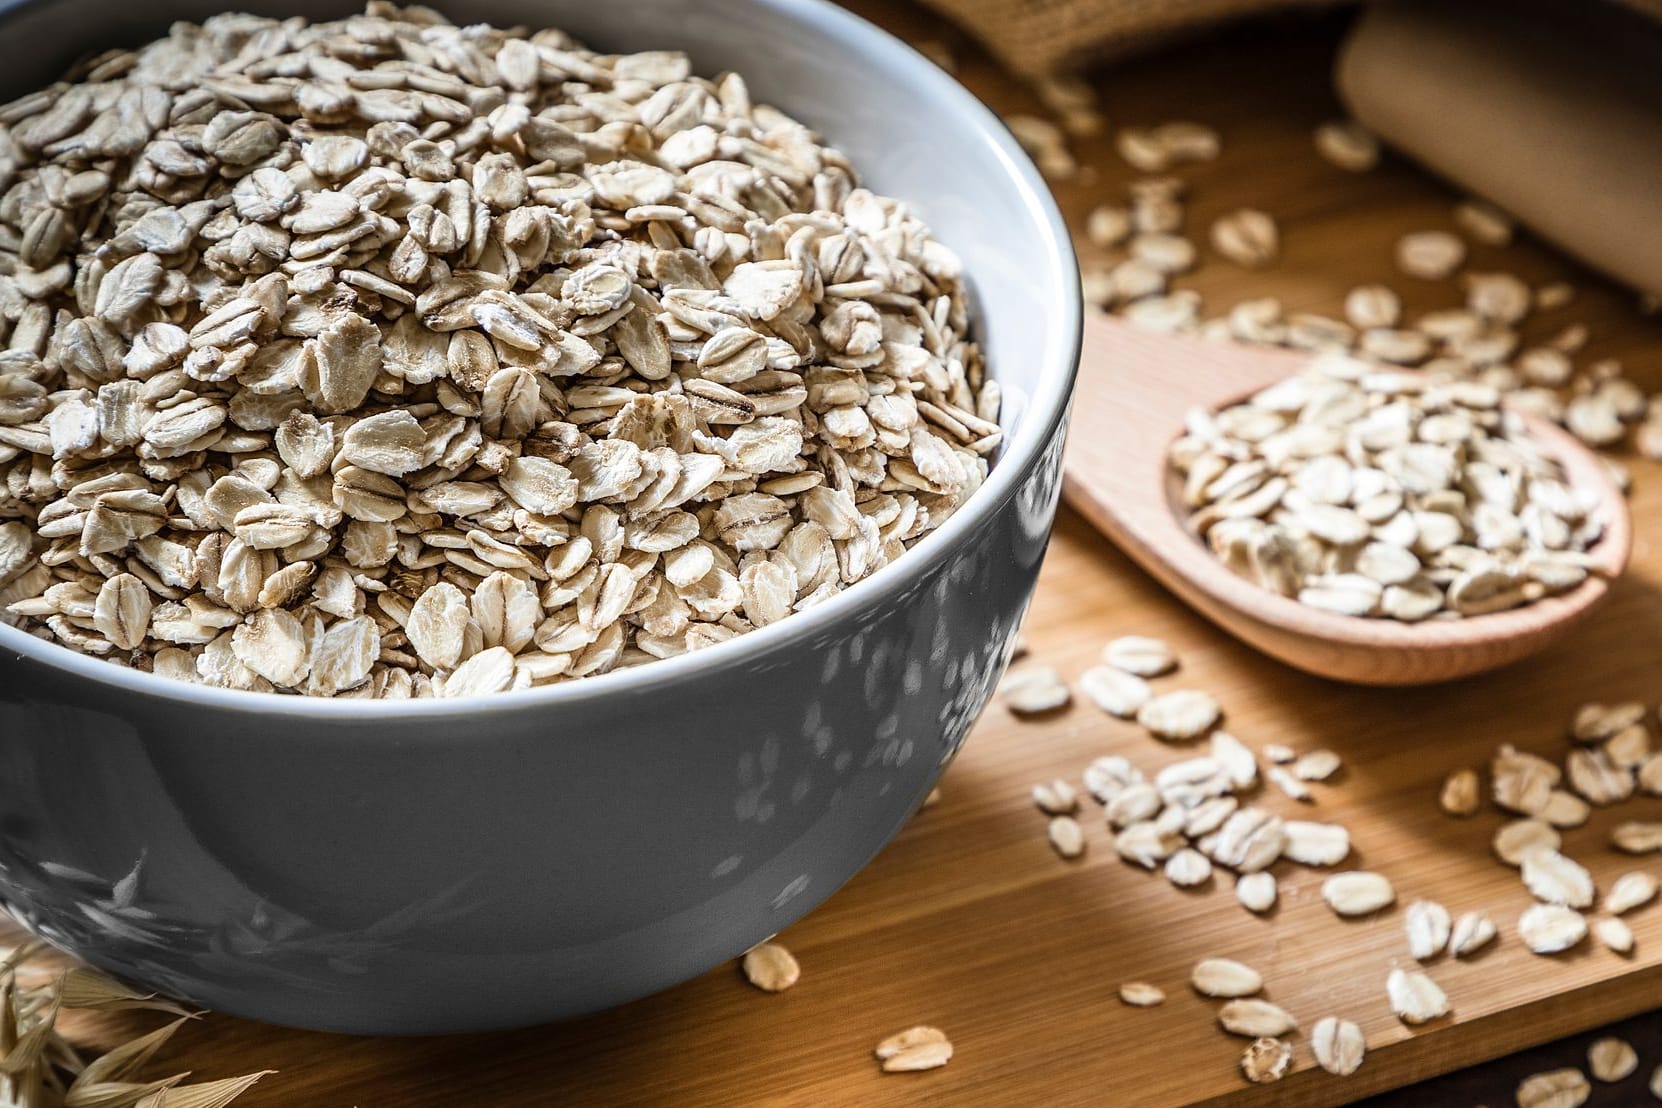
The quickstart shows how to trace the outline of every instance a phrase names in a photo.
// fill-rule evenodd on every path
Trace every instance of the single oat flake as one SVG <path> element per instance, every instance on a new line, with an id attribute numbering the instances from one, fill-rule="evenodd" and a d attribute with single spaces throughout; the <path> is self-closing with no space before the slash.
<path id="1" fill-rule="evenodd" d="M 919 1025 L 894 1034 L 878 1044 L 874 1051 L 884 1073 L 915 1072 L 943 1067 L 953 1057 L 953 1047 L 943 1032 L 934 1027 Z"/>
<path id="2" fill-rule="evenodd" d="M 796 984 L 800 977 L 800 968 L 794 956 L 781 944 L 769 941 L 758 945 L 745 954 L 742 960 L 743 971 L 750 984 L 763 991 L 773 993 L 781 992 Z"/>
<path id="3" fill-rule="evenodd" d="M 1233 1034 L 1254 1038 L 1281 1036 L 1297 1029 L 1297 1022 L 1291 1014 L 1279 1006 L 1267 1001 L 1251 998 L 1231 999 L 1218 1010 L 1218 1020 L 1223 1029 Z"/>
<path id="4" fill-rule="evenodd" d="M 1158 738 L 1170 741 L 1184 741 L 1199 737 L 1216 725 L 1222 712 L 1216 700 L 1207 692 L 1196 690 L 1179 690 L 1156 696 L 1143 705 L 1137 714 L 1137 721 Z"/>
<path id="5" fill-rule="evenodd" d="M 1391 971 L 1387 979 L 1387 992 L 1392 1010 L 1403 1022 L 1412 1025 L 1422 1024 L 1447 1015 L 1450 1010 L 1447 995 L 1424 973 L 1397 968 Z"/>
<path id="6" fill-rule="evenodd" d="M 1280 1080 L 1290 1068 L 1292 1057 L 1292 1046 L 1285 1041 L 1274 1037 L 1262 1037 L 1257 1039 L 1244 1050 L 1241 1061 L 1242 1074 L 1251 1082 L 1261 1084 Z"/>
<path id="7" fill-rule="evenodd" d="M 1605 1036 L 1594 1041 L 1588 1048 L 1588 1069 L 1593 1078 L 1601 1082 L 1610 1083 L 1622 1081 L 1636 1070 L 1638 1065 L 1637 1053 L 1631 1044 L 1619 1037 Z"/>
<path id="8" fill-rule="evenodd" d="M 1354 1022 L 1329 1016 L 1317 1021 L 1311 1032 L 1311 1046 L 1314 1057 L 1323 1070 L 1339 1076 L 1347 1076 L 1355 1072 L 1362 1064 L 1365 1053 L 1365 1039 L 1361 1028 Z"/>
<path id="9" fill-rule="evenodd" d="M 1539 1073 L 1526 1077 L 1515 1090 L 1515 1100 L 1518 1108 L 1577 1108 L 1587 1100 L 1591 1090 L 1587 1076 L 1573 1066 Z"/>
<path id="10" fill-rule="evenodd" d="M 1567 906 L 1550 904 L 1538 904 L 1526 910 L 1520 915 L 1517 925 L 1519 936 L 1531 951 L 1538 954 L 1551 954 L 1570 949 L 1580 943 L 1587 934 L 1587 923 L 1581 913 Z"/>
<path id="11" fill-rule="evenodd" d="M 1119 996 L 1124 1004 L 1134 1007 L 1154 1007 L 1165 1001 L 1165 992 L 1156 986 L 1143 982 L 1126 982 L 1119 987 Z"/>
<path id="12" fill-rule="evenodd" d="M 1191 984 L 1196 991 L 1205 996 L 1223 998 L 1238 998 L 1253 995 L 1263 988 L 1263 979 L 1257 971 L 1241 962 L 1222 958 L 1207 958 L 1196 964 L 1191 973 Z"/>
<path id="13" fill-rule="evenodd" d="M 1390 881 L 1381 874 L 1365 871 L 1351 871 L 1333 875 L 1323 882 L 1320 894 L 1337 915 L 1349 917 L 1368 915 L 1388 907 L 1395 899 L 1395 893 Z"/>

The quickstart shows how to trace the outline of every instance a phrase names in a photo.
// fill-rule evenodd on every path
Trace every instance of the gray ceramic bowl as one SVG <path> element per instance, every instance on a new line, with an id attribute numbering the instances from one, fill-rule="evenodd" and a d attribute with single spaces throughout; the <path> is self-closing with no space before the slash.
<path id="1" fill-rule="evenodd" d="M 981 337 L 1007 396 L 1007 445 L 990 479 L 961 512 L 897 563 L 814 609 L 702 653 L 547 689 L 456 702 L 336 702 L 200 688 L 114 667 L 0 626 L 0 899 L 34 929 L 77 955 L 148 985 L 224 1011 L 286 1024 L 374 1033 L 442 1032 L 529 1024 L 610 1006 L 692 977 L 790 924 L 836 890 L 892 837 L 933 784 L 993 692 L 1033 585 L 1055 511 L 1067 404 L 1079 347 L 1080 305 L 1069 239 L 1043 184 L 996 119 L 956 83 L 896 40 L 819 0 L 632 0 L 614 3 L 472 0 L 448 6 L 469 20 L 564 27 L 599 49 L 685 48 L 700 71 L 742 70 L 758 98 L 780 104 L 843 147 L 877 190 L 908 199 L 963 258 L 979 304 Z M 50 82 L 81 51 L 154 38 L 172 20 L 214 14 L 210 0 L 0 2 L 0 69 L 7 96 Z M 230 8 L 337 17 L 350 2 L 223 0 Z"/>

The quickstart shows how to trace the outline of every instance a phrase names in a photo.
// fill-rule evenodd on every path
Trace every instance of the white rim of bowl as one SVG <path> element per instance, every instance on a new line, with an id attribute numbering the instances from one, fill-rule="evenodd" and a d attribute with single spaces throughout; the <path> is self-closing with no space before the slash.
<path id="1" fill-rule="evenodd" d="M 1036 464 L 1064 416 L 1079 357 L 1083 311 L 1070 235 L 1046 184 L 1001 120 L 951 76 L 897 37 L 825 0 L 754 0 L 758 4 L 836 38 L 855 38 L 868 57 L 917 71 L 913 79 L 951 99 L 993 149 L 1033 220 L 1049 234 L 1035 246 L 1043 252 L 1039 260 L 1064 289 L 1060 323 L 1067 338 L 1042 366 L 1017 433 L 1008 441 L 985 483 L 943 525 L 923 537 L 900 558 L 823 602 L 778 622 L 694 652 L 549 686 L 458 698 L 395 700 L 323 697 L 227 689 L 181 681 L 114 664 L 0 623 L 0 650 L 123 692 L 230 711 L 344 722 L 475 715 L 482 710 L 517 711 L 594 698 L 606 698 L 682 681 L 702 671 L 741 666 L 754 657 L 815 636 L 846 616 L 876 604 L 910 578 L 944 559 L 962 538 L 1011 497 Z"/>

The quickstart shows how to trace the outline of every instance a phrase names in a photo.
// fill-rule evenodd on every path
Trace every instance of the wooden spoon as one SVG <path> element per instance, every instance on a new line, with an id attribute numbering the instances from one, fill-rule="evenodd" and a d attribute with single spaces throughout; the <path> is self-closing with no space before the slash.
<path id="1" fill-rule="evenodd" d="M 1149 332 L 1098 313 L 1089 313 L 1065 465 L 1065 498 L 1154 577 L 1213 622 L 1250 645 L 1295 667 L 1334 679 L 1372 685 L 1428 684 L 1493 669 L 1545 648 L 1607 596 L 1610 581 L 1625 570 L 1633 537 L 1625 499 L 1596 457 L 1571 436 L 1543 419 L 1525 416 L 1530 430 L 1563 465 L 1569 485 L 1596 494 L 1604 516 L 1604 535 L 1590 552 L 1598 566 L 1585 582 L 1570 591 L 1502 612 L 1455 620 L 1414 623 L 1346 616 L 1316 609 L 1256 585 L 1225 567 L 1184 524 L 1185 509 L 1176 501 L 1166 454 L 1190 408 L 1219 409 L 1305 368 L 1310 355 Z"/>

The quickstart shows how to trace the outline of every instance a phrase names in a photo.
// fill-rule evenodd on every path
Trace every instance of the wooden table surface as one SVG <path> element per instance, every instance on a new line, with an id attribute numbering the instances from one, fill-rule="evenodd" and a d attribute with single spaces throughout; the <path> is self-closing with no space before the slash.
<path id="1" fill-rule="evenodd" d="M 1186 893 L 1116 860 L 1094 805 L 1087 804 L 1088 855 L 1070 864 L 1052 854 L 1027 790 L 1041 778 L 1074 777 L 1095 756 L 1121 752 L 1149 770 L 1185 755 L 1082 703 L 1041 722 L 1019 722 L 995 704 L 945 778 L 941 803 L 925 810 L 865 872 L 782 938 L 803 963 L 801 984 L 780 996 L 758 993 L 730 965 L 661 995 L 577 1023 L 488 1036 L 385 1041 L 295 1032 L 214 1016 L 185 1029 L 156 1063 L 157 1073 L 192 1068 L 198 1080 L 276 1068 L 239 1106 L 536 1105 L 1020 1105 L 1333 1104 L 1349 1101 L 1643 1010 L 1662 996 L 1662 906 L 1636 912 L 1637 955 L 1628 961 L 1587 944 L 1557 959 L 1527 955 L 1512 927 L 1529 896 L 1487 853 L 1496 813 L 1456 823 L 1435 811 L 1435 783 L 1452 767 L 1480 763 L 1498 741 L 1560 753 L 1565 718 L 1581 700 L 1656 696 L 1662 657 L 1662 468 L 1635 463 L 1638 542 L 1633 570 L 1602 613 L 1551 653 L 1499 674 L 1439 688 L 1391 692 L 1330 685 L 1254 655 L 1172 600 L 1077 518 L 1064 510 L 1025 634 L 1033 664 L 1053 664 L 1071 679 L 1095 661 L 1106 638 L 1132 632 L 1165 636 L 1181 650 L 1183 670 L 1161 684 L 1212 689 L 1226 706 L 1228 729 L 1248 742 L 1338 751 L 1347 767 L 1310 808 L 1272 794 L 1261 802 L 1283 813 L 1346 823 L 1358 850 L 1350 862 L 1389 874 L 1403 902 L 1421 896 L 1495 913 L 1503 939 L 1481 958 L 1429 968 L 1451 997 L 1456 1016 L 1413 1033 L 1392 1018 L 1383 995 L 1387 969 L 1406 960 L 1400 907 L 1373 920 L 1340 922 L 1319 902 L 1320 871 L 1286 868 L 1281 907 L 1268 919 L 1246 914 L 1225 882 Z M 1289 306 L 1336 313 L 1345 289 L 1366 279 L 1391 280 L 1419 307 L 1456 302 L 1455 288 L 1393 280 L 1389 247 L 1407 229 L 1448 226 L 1452 193 L 1399 162 L 1364 177 L 1341 174 L 1310 152 L 1309 128 L 1335 112 L 1325 70 L 1343 21 L 1274 24 L 1116 68 L 1100 78 L 1107 112 L 1116 125 L 1192 117 L 1221 127 L 1227 149 L 1218 163 L 1193 169 L 1192 227 L 1243 203 L 1274 212 L 1286 234 L 1282 262 L 1259 275 L 1211 262 L 1185 281 L 1219 308 L 1249 295 L 1279 295 Z M 1331 1013 L 1361 1022 L 1372 1048 L 1365 1066 L 1349 1080 L 1312 1072 L 1306 1039 L 1296 1039 L 1300 1071 L 1277 1086 L 1247 1087 L 1236 1068 L 1242 1044 L 1214 1026 L 1212 1007 L 1184 987 L 1190 964 L 1207 955 L 1237 956 L 1264 972 L 1268 995 L 1310 1024 Z M 1648 389 L 1662 386 L 1662 327 L 1637 315 L 1630 295 L 1611 290 L 1527 244 L 1506 252 L 1504 265 L 1534 279 L 1571 274 L 1584 294 L 1555 318 L 1586 320 L 1595 334 L 1587 356 L 1620 356 Z M 871 1 L 860 8 L 910 39 L 951 41 L 966 83 L 1002 110 L 1034 108 L 1029 95 L 917 9 Z M 916 1022 L 944 1027 L 957 1048 L 951 1065 L 928 1074 L 881 1076 L 869 1053 L 878 1038 Z M 1603 884 L 1620 871 L 1657 865 L 1611 854 L 1602 835 L 1615 818 L 1662 819 L 1662 799 L 1641 799 L 1566 837 Z M 1117 193 L 1130 175 L 1100 140 L 1078 145 L 1096 178 L 1059 187 L 1071 218 Z M 1145 979 L 1168 990 L 1167 1004 L 1143 1011 L 1119 1004 L 1118 984 Z M 1503 255 L 1480 248 L 1474 265 L 1498 269 Z M 1505 1100 L 1511 1086 L 1459 1095 Z"/>

